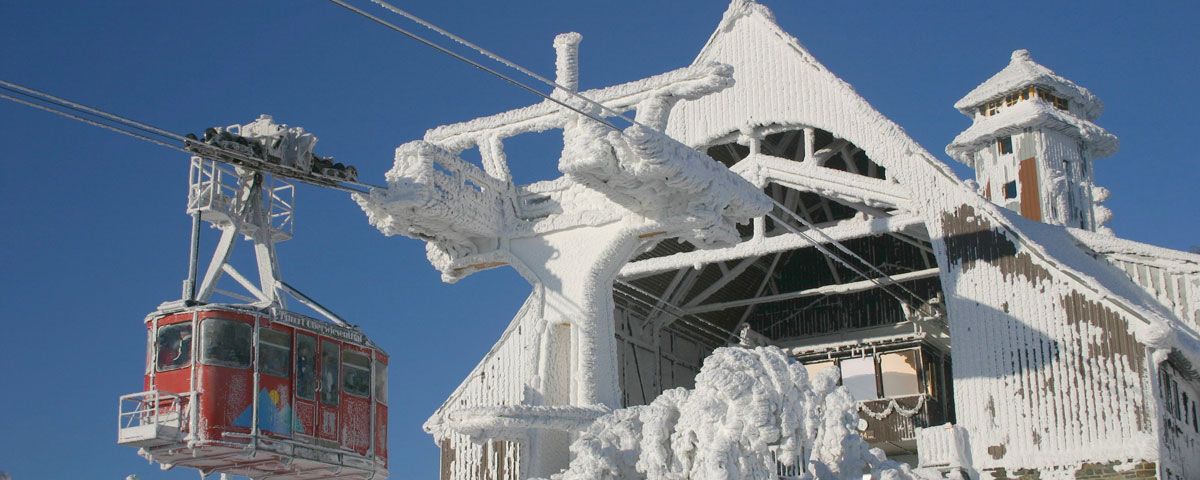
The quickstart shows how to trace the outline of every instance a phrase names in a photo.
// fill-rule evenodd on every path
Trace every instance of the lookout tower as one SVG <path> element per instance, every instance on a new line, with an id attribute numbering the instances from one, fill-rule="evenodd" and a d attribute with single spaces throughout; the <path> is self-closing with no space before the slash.
<path id="1" fill-rule="evenodd" d="M 1118 139 L 1094 123 L 1104 106 L 1091 92 L 1034 61 L 1027 50 L 1015 50 L 1007 66 L 955 103 L 955 108 L 973 119 L 973 124 L 945 147 L 948 155 L 974 169 L 981 194 L 992 202 L 1015 211 L 1032 220 L 1082 229 L 1108 231 L 1103 225 L 1111 216 L 1111 211 L 1099 204 L 1107 195 L 1107 190 L 1094 186 L 1092 161 L 1116 152 Z"/>

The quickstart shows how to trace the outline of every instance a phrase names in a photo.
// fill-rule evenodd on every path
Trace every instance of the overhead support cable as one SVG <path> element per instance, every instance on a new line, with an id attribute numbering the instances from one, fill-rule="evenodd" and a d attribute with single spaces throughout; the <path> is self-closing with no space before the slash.
<path id="1" fill-rule="evenodd" d="M 875 284 L 881 290 L 908 308 L 913 308 L 912 302 L 903 298 L 886 287 L 890 285 L 895 285 L 914 297 L 918 303 L 923 305 L 924 301 L 917 295 L 901 285 L 885 273 L 855 255 L 859 260 L 864 262 L 874 270 L 880 273 L 882 278 L 888 279 L 887 285 L 878 278 L 868 275 L 841 256 L 825 247 L 824 245 L 794 226 L 771 213 L 766 215 L 793 233 L 805 239 L 823 254 L 850 270 L 860 277 Z M 827 237 L 830 242 L 837 243 L 832 237 Z M 919 307 L 915 310 L 924 312 L 923 307 Z M 772 199 L 772 202 L 779 206 L 781 205 Z M 810 229 L 820 230 L 810 225 Z M 803 222 L 811 225 L 811 223 Z"/>
<path id="2" fill-rule="evenodd" d="M 131 119 L 34 89 L 0 79 L 0 99 L 6 100 L 41 110 L 73 120 L 183 153 L 237 166 L 245 167 L 321 187 L 331 188 L 351 193 L 367 193 L 364 188 L 383 188 L 378 186 L 356 181 L 333 180 L 323 181 L 289 172 L 287 168 L 216 145 L 206 143 L 142 122 Z M 187 146 L 192 146 L 201 151 L 191 150 Z"/>
<path id="3" fill-rule="evenodd" d="M 662 312 L 694 326 L 703 327 L 714 330 L 720 334 L 715 334 L 710 331 L 701 330 L 705 333 L 732 343 L 738 343 L 739 338 L 736 334 L 709 321 L 699 316 L 687 313 L 678 307 L 631 283 L 618 280 L 614 282 L 614 291 L 621 293 L 628 297 L 653 308 L 668 307 L 670 308 L 661 308 Z M 621 287 L 635 292 L 658 302 L 658 304 L 653 303 L 649 300 L 639 298 L 616 287 Z"/>
<path id="4" fill-rule="evenodd" d="M 802 224 L 811 231 L 815 231 L 818 234 L 823 237 L 836 248 L 858 261 L 883 277 L 888 277 L 888 274 L 884 272 L 873 264 L 852 251 L 839 241 L 830 236 L 810 222 L 785 207 L 777 201 L 772 198 L 771 200 L 774 205 Z M 923 301 L 920 296 L 901 285 L 896 286 L 919 301 Z M 787 226 L 786 222 L 783 222 Z"/>
<path id="5" fill-rule="evenodd" d="M 331 2 L 348 10 L 373 21 L 385 27 L 402 34 L 442 53 L 501 79 L 513 85 L 559 105 L 565 108 L 599 122 L 620 133 L 621 129 L 604 118 L 585 111 L 544 93 L 518 80 L 442 46 L 408 30 L 391 23 L 342 0 L 328 0 Z M 604 109 L 611 112 L 611 110 L 598 103 L 571 91 L 570 93 L 575 97 L 582 99 L 590 104 L 599 105 Z"/>

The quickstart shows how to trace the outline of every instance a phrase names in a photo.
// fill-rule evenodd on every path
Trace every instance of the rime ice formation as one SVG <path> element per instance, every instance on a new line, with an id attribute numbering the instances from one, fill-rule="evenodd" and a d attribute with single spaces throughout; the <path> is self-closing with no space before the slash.
<path id="1" fill-rule="evenodd" d="M 574 457 L 568 469 L 551 477 L 556 480 L 633 479 L 661 480 L 776 479 L 780 468 L 794 469 L 816 479 L 861 479 L 865 470 L 877 477 L 896 480 L 913 478 L 907 466 L 889 461 L 881 451 L 870 449 L 854 427 L 859 423 L 855 403 L 844 388 L 836 386 L 837 369 L 828 370 L 810 379 L 803 366 L 776 347 L 753 348 L 718 348 L 706 359 L 693 391 L 681 388 L 666 391 L 648 405 L 621 409 L 601 417 L 584 430 L 570 447 Z"/>
<path id="2" fill-rule="evenodd" d="M 1004 68 L 961 98 L 953 107 L 971 116 L 973 107 L 1027 85 L 1041 85 L 1052 88 L 1057 92 L 1068 97 L 1081 107 L 1087 119 L 1094 120 L 1103 112 L 1103 104 L 1092 92 L 1061 76 L 1034 61 L 1029 51 L 1024 49 L 1012 51 L 1010 63 Z"/>
<path id="3" fill-rule="evenodd" d="M 711 64 L 703 67 L 711 73 L 696 82 L 683 82 L 657 96 L 649 98 L 638 105 L 638 120 L 649 126 L 636 125 L 618 132 L 587 116 L 578 115 L 564 127 L 564 148 L 558 168 L 571 180 L 605 193 L 617 203 L 657 218 L 681 217 L 699 226 L 680 238 L 701 247 L 732 245 L 738 241 L 737 223 L 744 223 L 770 209 L 770 202 L 764 195 L 742 188 L 746 183 L 706 155 L 650 128 L 664 128 L 672 106 L 681 100 L 698 98 L 733 85 L 732 69 L 725 65 Z M 592 114 L 600 113 L 595 105 L 580 105 Z"/>
<path id="4" fill-rule="evenodd" d="M 1095 96 L 1016 51 L 1006 68 L 957 105 L 975 121 L 947 150 L 976 169 L 977 179 L 968 184 L 820 63 L 757 2 L 734 0 L 690 67 L 580 94 L 644 123 L 617 133 L 588 116 L 545 102 L 427 131 L 423 139 L 400 147 L 386 187 L 357 198 L 372 224 L 385 233 L 427 240 L 430 260 L 448 282 L 501 264 L 514 267 L 534 289 L 491 349 L 423 426 L 440 446 L 443 479 L 470 480 L 540 477 L 676 478 L 724 473 L 752 477 L 771 470 L 765 451 L 788 463 L 787 453 L 809 444 L 801 465 L 820 478 L 855 475 L 862 465 L 885 465 L 861 443 L 864 437 L 936 478 L 1000 478 L 1026 470 L 1044 478 L 1071 478 L 1089 468 L 1190 479 L 1200 472 L 1200 430 L 1183 429 L 1200 362 L 1200 257 L 1104 236 L 1104 191 L 1092 185 L 1092 160 L 1115 150 L 1117 139 L 1093 123 L 1102 110 Z M 513 183 L 503 147 L 510 137 L 549 130 L 562 130 L 561 178 L 527 185 Z M 858 375 L 855 402 L 827 386 L 836 376 L 777 390 L 796 368 L 760 351 L 713 349 L 734 343 L 781 346 L 814 369 L 838 361 L 843 380 Z M 578 35 L 556 38 L 558 99 L 595 115 L 600 109 L 570 95 L 578 86 Z M 842 247 L 860 252 L 888 278 L 852 276 L 833 257 Z M 776 216 L 778 209 L 821 219 L 802 231 Z M 783 205 L 766 218 L 760 191 Z M 784 404 L 800 409 L 796 416 L 767 415 Z M 939 306 L 919 320 L 908 314 L 921 305 Z M 882 466 L 878 477 L 904 477 L 908 473 Z M 479 166 L 462 160 L 466 150 L 478 150 Z"/>
<path id="5" fill-rule="evenodd" d="M 977 183 L 982 186 L 981 195 L 1000 205 L 1016 211 L 1033 220 L 1103 232 L 1109 231 L 1102 226 L 1111 216 L 1111 211 L 1101 206 L 1093 179 L 1092 161 L 1116 152 L 1118 139 L 1093 122 L 1102 111 L 1102 104 L 1092 93 L 1033 61 L 1027 50 L 1016 50 L 1009 65 L 961 99 L 955 106 L 973 119 L 973 124 L 954 139 L 945 149 L 949 155 L 975 169 Z"/>

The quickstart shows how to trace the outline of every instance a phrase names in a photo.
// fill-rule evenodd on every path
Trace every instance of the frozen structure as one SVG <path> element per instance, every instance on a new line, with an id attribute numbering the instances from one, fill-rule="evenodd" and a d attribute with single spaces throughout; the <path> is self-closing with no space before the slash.
<path id="1" fill-rule="evenodd" d="M 1092 184 L 1091 161 L 1114 151 L 1117 139 L 1094 124 L 1101 105 L 1092 94 L 1016 52 L 1010 66 L 957 104 L 977 120 L 947 148 L 951 156 L 976 168 L 979 181 L 964 181 L 865 101 L 777 25 L 768 9 L 750 0 L 734 0 L 691 66 L 629 83 L 580 93 L 616 111 L 632 112 L 641 123 L 618 134 L 595 120 L 546 102 L 428 131 L 423 140 L 400 146 L 386 187 L 357 198 L 372 224 L 385 233 L 427 240 L 429 259 L 447 282 L 489 268 L 512 266 L 532 284 L 533 291 L 494 346 L 424 426 L 441 448 L 442 478 L 449 480 L 547 478 L 572 466 L 572 438 L 605 440 L 608 429 L 629 428 L 645 412 L 680 400 L 677 388 L 704 387 L 697 373 L 717 348 L 733 345 L 777 346 L 806 367 L 809 377 L 833 376 L 855 401 L 858 435 L 926 478 L 1200 478 L 1200 376 L 1200 256 L 1119 239 L 1104 232 L 1103 192 Z M 514 184 L 507 167 L 504 143 L 514 136 L 554 130 L 562 132 L 561 178 L 525 185 Z M 558 85 L 576 90 L 578 35 L 558 37 Z"/>
<path id="2" fill-rule="evenodd" d="M 1103 225 L 1111 216 L 1111 211 L 1099 204 L 1108 194 L 1094 185 L 1092 163 L 1097 158 L 1109 155 L 1117 150 L 1117 138 L 1092 122 L 1102 113 L 1102 104 L 1090 91 L 1056 74 L 1033 60 L 1027 50 L 1013 51 L 1010 64 L 957 102 L 954 107 L 974 119 L 974 124 L 946 146 L 946 153 L 974 169 L 983 196 L 1032 220 L 1089 230 L 1110 233 Z"/>
<path id="3" fill-rule="evenodd" d="M 855 429 L 859 420 L 855 403 L 846 389 L 836 385 L 839 375 L 837 368 L 827 369 L 809 379 L 806 369 L 778 347 L 716 348 L 696 377 L 694 390 L 679 388 L 666 391 L 648 405 L 629 407 L 600 417 L 578 436 L 571 448 L 573 459 L 567 470 L 552 477 L 558 480 L 628 479 L 643 478 L 650 480 L 687 479 L 701 480 L 766 479 L 807 474 L 817 478 L 845 478 L 860 480 L 863 471 L 871 471 L 877 478 L 912 479 L 909 466 L 889 461 L 879 449 L 871 449 Z"/>

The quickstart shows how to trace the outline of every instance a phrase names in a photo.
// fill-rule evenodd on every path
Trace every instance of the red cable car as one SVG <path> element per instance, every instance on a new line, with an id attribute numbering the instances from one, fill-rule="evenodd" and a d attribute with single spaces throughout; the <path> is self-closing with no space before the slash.
<path id="1" fill-rule="evenodd" d="M 302 129 L 276 125 L 268 115 L 247 124 L 214 129 L 209 143 L 188 145 L 204 151 L 192 158 L 189 176 L 188 212 L 193 220 L 188 274 L 182 300 L 164 303 L 144 320 L 148 335 L 143 391 L 119 398 L 118 443 L 139 448 L 139 455 L 167 470 L 179 466 L 198 469 L 203 476 L 215 472 L 256 478 L 381 480 L 387 478 L 387 355 L 359 330 L 280 279 L 274 244 L 292 238 L 295 187 L 277 177 L 317 175 L 306 168 L 273 168 L 274 178 L 266 176 L 243 158 L 250 154 L 261 156 L 258 163 L 269 164 L 266 154 L 276 150 L 287 152 L 290 164 L 311 164 L 316 138 Z M 230 263 L 233 248 L 239 236 L 253 242 L 258 283 L 251 282 Z M 201 221 L 222 231 L 202 280 L 198 275 Z M 324 320 L 287 311 L 286 296 L 318 313 Z M 245 146 L 235 162 L 221 157 L 227 143 Z M 218 287 L 221 280 L 241 287 L 243 294 Z M 232 298 L 242 304 L 212 302 L 214 294 Z"/>
<path id="2" fill-rule="evenodd" d="M 145 320 L 149 336 L 145 392 L 123 396 L 122 402 L 134 408 L 123 411 L 119 443 L 140 447 L 142 456 L 166 466 L 180 466 L 256 478 L 323 479 L 327 478 L 378 479 L 387 477 L 387 355 L 355 329 L 284 311 L 273 313 L 239 305 L 200 305 L 153 313 Z"/>

